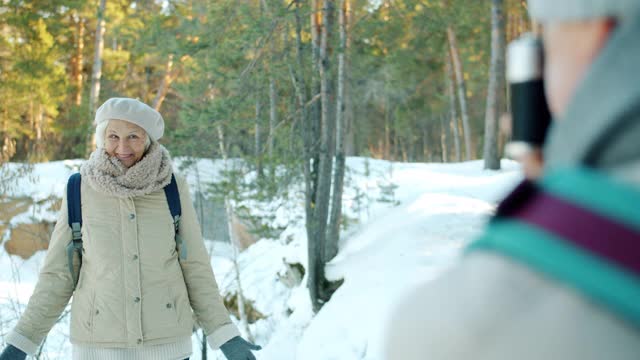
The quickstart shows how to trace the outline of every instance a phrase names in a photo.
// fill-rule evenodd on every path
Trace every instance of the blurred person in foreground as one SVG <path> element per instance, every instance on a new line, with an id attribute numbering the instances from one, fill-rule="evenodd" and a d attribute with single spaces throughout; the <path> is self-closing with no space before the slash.
<path id="1" fill-rule="evenodd" d="M 544 148 L 544 165 L 541 177 L 521 183 L 500 205 L 484 233 L 467 248 L 460 262 L 440 278 L 413 290 L 393 312 L 386 329 L 385 359 L 402 360 L 427 359 L 521 360 L 534 359 L 579 359 L 640 360 L 640 4 L 639 0 L 529 0 L 529 11 L 533 19 L 542 23 L 545 52 L 545 90 L 554 121 Z"/>
<path id="2" fill-rule="evenodd" d="M 82 261 L 79 269 L 69 269 L 67 246 L 72 240 L 67 201 L 80 205 L 77 197 L 64 194 L 58 218 L 37 284 L 26 308 L 15 328 L 4 338 L 9 344 L 0 355 L 0 360 L 21 360 L 36 353 L 46 335 L 57 321 L 72 296 L 70 331 L 73 359 L 88 360 L 163 360 L 188 358 L 192 352 L 193 315 L 206 334 L 209 345 L 215 349 L 220 348 L 228 360 L 250 360 L 255 358 L 251 351 L 261 348 L 244 340 L 230 319 L 219 292 L 186 181 L 182 176 L 174 176 L 172 160 L 166 148 L 157 142 L 164 134 L 164 121 L 160 113 L 138 100 L 126 98 L 111 98 L 96 111 L 96 149 L 81 167 L 80 195 L 82 215 Z M 172 218 L 171 204 L 181 208 L 178 227 Z M 165 194 L 166 186 L 171 188 L 172 196 Z"/>

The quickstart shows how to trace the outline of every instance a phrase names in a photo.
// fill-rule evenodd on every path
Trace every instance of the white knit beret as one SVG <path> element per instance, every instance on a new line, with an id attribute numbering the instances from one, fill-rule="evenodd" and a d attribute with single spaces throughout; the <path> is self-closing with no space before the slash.
<path id="1" fill-rule="evenodd" d="M 609 17 L 619 19 L 623 19 L 640 9 L 640 0 L 528 0 L 528 7 L 531 17 L 536 20 L 543 22 L 584 20 L 602 17 Z"/>
<path id="2" fill-rule="evenodd" d="M 137 125 L 144 129 L 151 139 L 156 141 L 162 137 L 164 132 L 164 121 L 160 113 L 146 104 L 138 100 L 130 98 L 110 98 L 97 109 L 95 119 L 96 126 L 106 121 L 114 119 L 127 121 Z"/>

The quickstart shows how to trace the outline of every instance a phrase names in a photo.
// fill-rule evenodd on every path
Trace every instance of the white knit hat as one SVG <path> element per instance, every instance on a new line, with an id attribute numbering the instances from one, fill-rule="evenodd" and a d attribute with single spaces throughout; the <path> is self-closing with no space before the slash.
<path id="1" fill-rule="evenodd" d="M 609 17 L 619 19 L 623 19 L 628 16 L 636 13 L 640 6 L 640 0 L 528 0 L 528 6 L 529 12 L 532 18 L 538 21 L 544 22 L 555 21 L 568 21 L 583 20 L 604 17 Z"/>
<path id="2" fill-rule="evenodd" d="M 114 119 L 127 121 L 137 125 L 144 129 L 151 139 L 156 141 L 162 137 L 164 132 L 164 120 L 159 112 L 147 105 L 135 99 L 127 98 L 110 98 L 96 110 L 95 125 L 97 126 L 106 121 Z"/>

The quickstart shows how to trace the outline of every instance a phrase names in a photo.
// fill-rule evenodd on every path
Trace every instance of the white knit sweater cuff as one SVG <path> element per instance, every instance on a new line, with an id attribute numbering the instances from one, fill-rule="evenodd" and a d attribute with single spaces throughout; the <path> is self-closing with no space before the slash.
<path id="1" fill-rule="evenodd" d="M 14 330 L 12 330 L 5 338 L 6 343 L 14 346 L 29 355 L 34 355 L 37 350 L 39 345 L 34 343 L 26 337 L 19 333 Z"/>
<path id="2" fill-rule="evenodd" d="M 238 330 L 234 324 L 228 324 L 221 327 L 216 330 L 211 334 L 207 336 L 207 340 L 210 346 L 215 350 L 219 349 L 221 345 L 222 345 L 231 339 L 237 336 L 241 336 Z"/>

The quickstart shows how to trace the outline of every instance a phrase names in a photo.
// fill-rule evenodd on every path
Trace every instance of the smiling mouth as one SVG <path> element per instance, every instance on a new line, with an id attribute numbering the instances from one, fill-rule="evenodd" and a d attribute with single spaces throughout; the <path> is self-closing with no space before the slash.
<path id="1" fill-rule="evenodd" d="M 121 160 L 127 160 L 133 158 L 133 155 L 117 155 L 117 158 Z"/>

